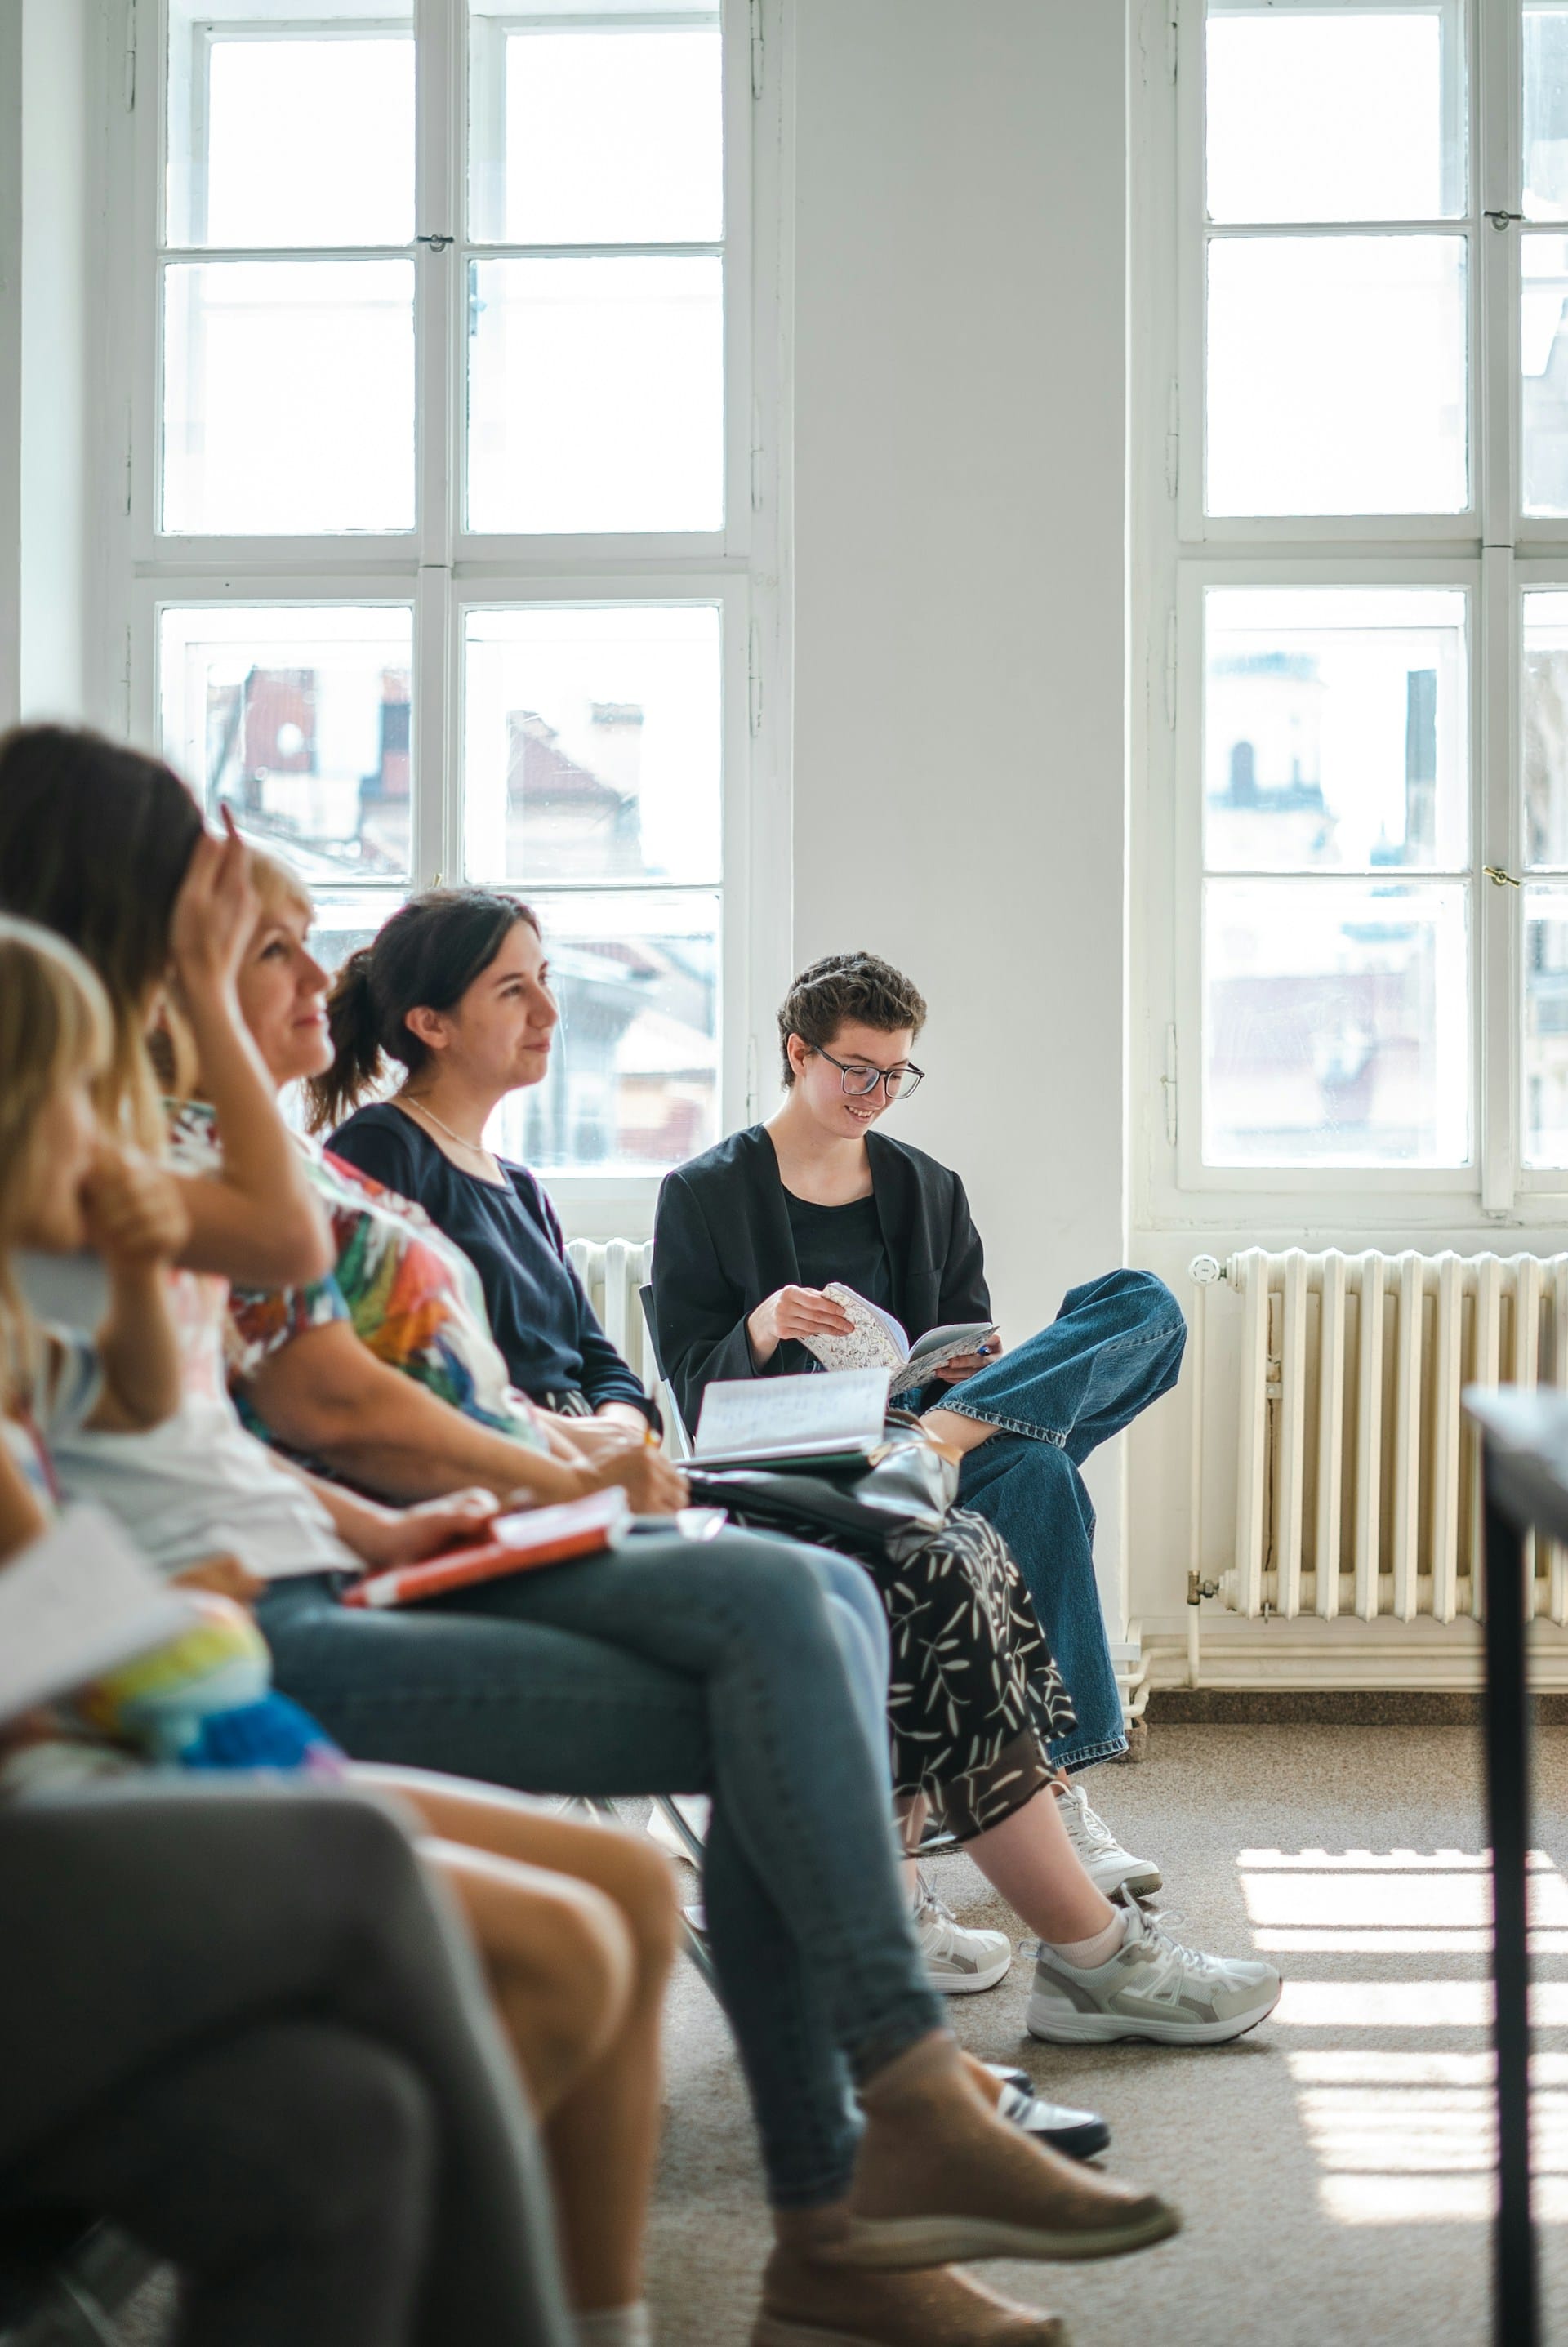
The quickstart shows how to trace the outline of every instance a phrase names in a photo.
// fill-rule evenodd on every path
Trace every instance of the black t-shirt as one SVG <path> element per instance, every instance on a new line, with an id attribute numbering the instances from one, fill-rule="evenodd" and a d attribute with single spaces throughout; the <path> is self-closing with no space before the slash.
<path id="1" fill-rule="evenodd" d="M 630 1402 L 652 1418 L 655 1413 L 635 1376 L 607 1338 L 576 1274 L 566 1259 L 564 1236 L 547 1195 L 533 1173 L 518 1164 L 498 1160 L 507 1179 L 505 1189 L 458 1168 L 415 1121 L 387 1102 L 358 1110 L 330 1138 L 331 1151 L 403 1197 L 412 1199 L 471 1260 L 479 1275 L 493 1334 L 516 1385 L 534 1398 L 580 1390 L 595 1408 L 610 1400 Z"/>
<path id="2" fill-rule="evenodd" d="M 891 1311 L 893 1301 L 892 1277 L 874 1195 L 831 1207 L 804 1200 L 786 1191 L 784 1194 L 798 1265 L 800 1285 L 820 1290 L 835 1280 L 849 1286 L 874 1304 Z"/>

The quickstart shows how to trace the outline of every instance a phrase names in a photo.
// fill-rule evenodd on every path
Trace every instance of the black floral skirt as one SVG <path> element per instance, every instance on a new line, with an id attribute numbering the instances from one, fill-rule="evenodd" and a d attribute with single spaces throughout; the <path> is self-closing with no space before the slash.
<path id="1" fill-rule="evenodd" d="M 1047 1785 L 1056 1774 L 1046 1747 L 1076 1728 L 1076 1714 L 1011 1552 L 997 1529 L 975 1512 L 951 1507 L 936 1532 L 908 1531 L 886 1541 L 843 1541 L 791 1520 L 787 1508 L 760 1515 L 729 1499 L 733 1521 L 839 1549 L 856 1557 L 876 1587 L 888 1620 L 891 1651 L 888 1717 L 894 1791 L 902 1799 L 921 1796 L 936 1825 L 964 1840 L 999 1823 Z"/>
<path id="2" fill-rule="evenodd" d="M 892 1542 L 893 1554 L 861 1558 L 882 1595 L 891 1636 L 889 1719 L 896 1794 L 923 1796 L 938 1825 L 963 1840 L 997 1824 L 1043 1788 L 1056 1773 L 1045 1747 L 1075 1728 L 1077 1717 L 1015 1561 L 1003 1538 L 986 1519 L 968 1510 L 952 1509 L 938 1533 Z"/>

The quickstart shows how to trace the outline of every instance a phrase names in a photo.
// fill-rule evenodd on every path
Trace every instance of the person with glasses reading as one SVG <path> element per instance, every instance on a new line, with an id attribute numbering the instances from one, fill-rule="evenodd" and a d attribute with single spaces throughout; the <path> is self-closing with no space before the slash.
<path id="1" fill-rule="evenodd" d="M 652 1280 L 662 1367 L 687 1422 L 694 1423 L 709 1382 L 814 1370 L 817 1340 L 851 1334 L 853 1322 L 828 1288 L 845 1286 L 897 1318 L 912 1344 L 938 1327 L 992 1321 L 981 1245 L 958 1174 L 878 1127 L 890 1106 L 909 1097 L 925 1077 L 910 1055 L 927 1012 L 912 980 L 874 954 L 850 951 L 819 959 L 794 980 L 778 1014 L 784 1097 L 767 1122 L 735 1133 L 666 1177 L 657 1210 Z M 1088 1455 L 1175 1383 L 1185 1339 L 1184 1321 L 1171 1291 L 1149 1273 L 1120 1268 L 1070 1291 L 1054 1323 L 1009 1351 L 995 1337 L 980 1350 L 948 1358 L 907 1402 L 933 1440 L 960 1464 L 958 1506 L 989 1521 L 1015 1555 L 1076 1713 L 1076 1726 L 1050 1743 L 1055 1801 L 1069 1838 L 1095 1887 L 1122 1904 L 1087 1964 L 1042 1948 L 1028 2023 L 1037 2035 L 1081 2035 L 1087 2009 L 1114 2035 L 1122 1957 L 1132 1957 L 1136 1901 L 1162 1887 L 1158 1867 L 1124 1850 L 1072 1778 L 1127 1748 L 1121 1706 L 1093 1568 L 1093 1510 L 1080 1471 Z"/>

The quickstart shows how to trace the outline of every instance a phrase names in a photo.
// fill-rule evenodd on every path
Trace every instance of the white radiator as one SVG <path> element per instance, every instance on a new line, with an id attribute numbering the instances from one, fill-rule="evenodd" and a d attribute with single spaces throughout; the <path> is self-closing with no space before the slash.
<path id="1" fill-rule="evenodd" d="M 1477 1445 L 1461 1420 L 1459 1395 L 1465 1385 L 1568 1385 L 1568 1256 L 1275 1253 L 1256 1250 L 1194 1260 L 1192 1565 L 1202 1572 L 1204 1413 L 1217 1399 L 1209 1393 L 1204 1321 L 1222 1282 L 1240 1302 L 1235 1563 L 1221 1574 L 1216 1593 L 1236 1614 L 1451 1620 L 1482 1612 Z M 1533 1613 L 1568 1624 L 1568 1552 L 1543 1542 L 1529 1559 Z"/>
<path id="2" fill-rule="evenodd" d="M 651 1358 L 646 1359 L 645 1328 L 639 1290 L 651 1278 L 651 1244 L 617 1239 L 603 1243 L 572 1240 L 567 1245 L 568 1258 L 581 1280 L 609 1338 L 651 1392 L 657 1378 Z"/>
<path id="3" fill-rule="evenodd" d="M 661 1380 L 647 1334 L 639 1290 L 651 1279 L 652 1244 L 615 1239 L 606 1242 L 569 1241 L 567 1249 L 568 1258 L 579 1276 L 609 1338 L 642 1382 L 645 1389 L 659 1401 L 665 1422 L 665 1448 L 678 1458 L 686 1456 L 684 1430 L 671 1395 Z"/>

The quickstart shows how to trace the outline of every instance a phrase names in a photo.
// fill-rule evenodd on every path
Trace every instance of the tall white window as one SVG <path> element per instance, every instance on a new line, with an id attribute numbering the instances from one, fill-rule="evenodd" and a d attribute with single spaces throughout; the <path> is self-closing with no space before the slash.
<path id="1" fill-rule="evenodd" d="M 1472 1194 L 1492 1213 L 1557 1213 L 1568 1184 L 1568 0 L 1180 0 L 1170 63 L 1175 292 L 1146 347 L 1146 417 L 1169 415 L 1165 497 L 1148 534 L 1157 559 L 1147 623 L 1156 658 L 1170 607 L 1164 730 L 1151 723 L 1152 806 L 1171 808 L 1170 1028 L 1165 1066 L 1171 1193 Z M 1144 267 L 1157 276 L 1163 224 L 1145 224 Z"/>
<path id="2" fill-rule="evenodd" d="M 140 174 L 136 322 L 141 354 L 130 450 L 129 548 L 138 586 L 129 664 L 133 715 L 209 799 L 301 867 L 317 897 L 321 949 L 335 960 L 414 888 L 460 878 L 523 891 L 541 915 L 563 1011 L 563 1047 L 548 1084 L 507 1105 L 498 1140 L 556 1175 L 646 1184 L 744 1115 L 752 1002 L 779 982 L 764 947 L 786 924 L 753 917 L 752 871 L 782 872 L 758 792 L 761 641 L 772 639 L 771 400 L 752 362 L 753 306 L 772 294 L 753 268 L 750 127 L 762 52 L 745 1 L 430 0 L 142 0 L 136 111 Z"/>

